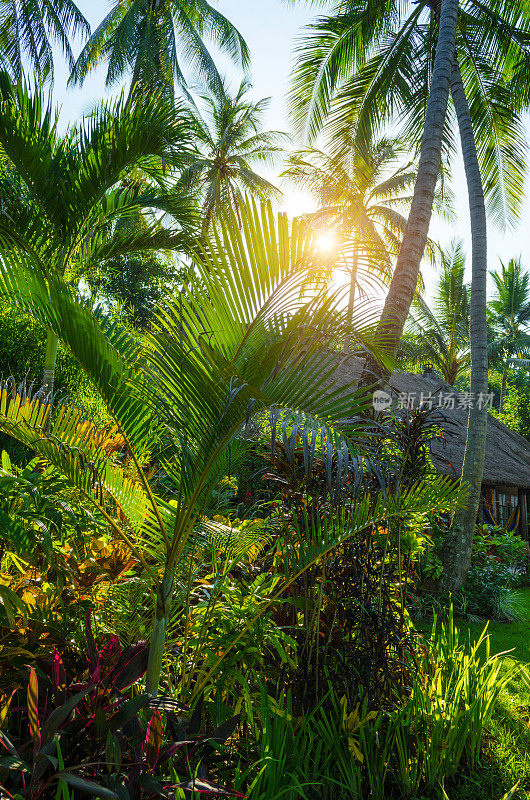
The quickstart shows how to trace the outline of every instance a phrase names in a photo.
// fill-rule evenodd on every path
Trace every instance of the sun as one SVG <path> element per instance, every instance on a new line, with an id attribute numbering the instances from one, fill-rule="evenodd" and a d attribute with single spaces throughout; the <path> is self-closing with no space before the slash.
<path id="1" fill-rule="evenodd" d="M 315 246 L 318 251 L 325 255 L 329 255 L 337 249 L 338 241 L 336 233 L 331 230 L 326 230 L 317 233 L 315 237 Z"/>
<path id="2" fill-rule="evenodd" d="M 310 215 L 317 210 L 317 203 L 310 193 L 303 191 L 290 189 L 284 192 L 282 205 L 280 210 L 286 213 L 289 219 Z M 309 225 L 313 232 L 313 248 L 322 256 L 328 257 L 339 251 L 339 239 L 336 232 L 329 228 L 323 228 L 314 227 L 309 221 Z"/>

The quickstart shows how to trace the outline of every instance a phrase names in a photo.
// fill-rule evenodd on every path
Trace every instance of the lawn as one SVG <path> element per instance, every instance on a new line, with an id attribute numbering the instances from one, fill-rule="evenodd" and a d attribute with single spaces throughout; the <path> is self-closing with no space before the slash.
<path id="1" fill-rule="evenodd" d="M 514 799 L 529 800 L 530 796 L 530 669 L 526 669 L 503 693 L 489 729 L 486 733 L 484 753 L 480 768 L 465 776 L 461 775 L 456 783 L 445 787 L 450 800 L 500 800 L 503 794 L 519 781 L 519 789 L 514 795 Z M 492 653 L 512 651 L 507 658 L 515 659 L 527 667 L 530 663 L 530 587 L 517 593 L 521 617 L 519 621 L 510 623 L 490 622 L 488 626 Z M 478 624 L 466 624 L 462 622 L 458 625 L 463 635 L 467 630 L 472 640 L 478 638 L 484 626 Z"/>
<path id="2" fill-rule="evenodd" d="M 525 664 L 530 664 L 530 588 L 518 590 L 516 605 L 521 618 L 519 621 L 507 624 L 500 622 L 491 621 L 488 626 L 491 648 L 492 652 L 503 652 L 511 649 L 510 656 Z M 476 638 L 481 632 L 484 627 L 480 624 L 466 624 L 462 622 L 458 625 L 463 634 L 467 629 L 471 636 Z"/>

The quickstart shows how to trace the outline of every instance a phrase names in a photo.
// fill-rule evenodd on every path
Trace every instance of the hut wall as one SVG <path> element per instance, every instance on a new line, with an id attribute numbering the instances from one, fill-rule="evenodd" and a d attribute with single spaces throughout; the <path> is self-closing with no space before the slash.
<path id="1" fill-rule="evenodd" d="M 529 540 L 528 519 L 528 493 L 520 488 L 518 491 L 519 506 L 520 508 L 519 533 L 527 542 Z"/>
<path id="2" fill-rule="evenodd" d="M 496 488 L 496 514 L 498 524 L 506 526 L 512 514 L 517 507 L 518 503 L 518 492 L 516 488 L 501 486 Z"/>

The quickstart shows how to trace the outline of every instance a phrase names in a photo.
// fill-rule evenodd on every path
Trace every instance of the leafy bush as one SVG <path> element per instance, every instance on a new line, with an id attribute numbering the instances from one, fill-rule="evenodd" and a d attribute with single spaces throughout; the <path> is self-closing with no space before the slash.
<path id="1" fill-rule="evenodd" d="M 0 562 L 7 546 L 11 550 L 35 562 L 39 559 L 36 550 L 46 557 L 50 565 L 54 565 L 54 542 L 63 543 L 74 538 L 81 539 L 89 532 L 96 534 L 101 530 L 101 523 L 79 501 L 78 494 L 52 466 L 42 464 L 39 458 L 34 458 L 24 467 L 17 467 L 11 460 L 7 452 L 2 450 L 0 470 Z"/>
<path id="2" fill-rule="evenodd" d="M 2 378 L 12 376 L 19 382 L 27 375 L 30 379 L 38 382 L 42 379 L 46 338 L 46 329 L 30 317 L 17 310 L 4 306 L 0 311 L 0 364 L 2 364 Z M 88 389 L 89 383 L 73 355 L 64 347 L 60 345 L 58 354 L 56 376 L 56 390 L 63 390 L 77 393 L 81 388 Z"/>
<path id="3" fill-rule="evenodd" d="M 98 298 L 109 306 L 113 315 L 140 329 L 147 328 L 163 305 L 166 298 L 176 284 L 183 283 L 186 278 L 186 270 L 174 263 L 174 259 L 168 254 L 148 251 L 121 255 L 106 263 L 105 267 L 95 279 L 99 285 Z"/>
<path id="4" fill-rule="evenodd" d="M 517 614 L 516 609 L 511 607 L 509 602 L 510 594 L 521 583 L 526 557 L 526 544 L 517 533 L 507 531 L 501 527 L 491 527 L 483 526 L 482 531 L 475 533 L 470 567 L 468 572 L 465 590 L 460 601 L 462 611 L 472 618 L 515 618 Z"/>
<path id="5" fill-rule="evenodd" d="M 503 400 L 503 411 L 502 415 L 496 408 L 492 409 L 491 413 L 507 426 L 530 441 L 530 386 L 526 369 L 515 370 L 510 382 L 509 390 L 505 394 Z M 499 393 L 503 375 L 494 372 L 490 376 L 490 383 Z"/>
<path id="6" fill-rule="evenodd" d="M 19 310 L 4 305 L 0 310 L 0 353 L 1 377 L 5 379 L 12 377 L 17 384 L 25 378 L 39 387 L 42 383 L 46 337 L 46 331 L 44 327 Z M 82 405 L 94 421 L 105 422 L 108 418 L 102 403 L 83 370 L 68 349 L 60 343 L 58 351 L 55 380 L 55 392 L 62 396 L 69 396 Z M 17 443 L 5 434 L 0 432 L 0 449 L 6 449 L 11 457 L 20 462 L 29 460 L 34 454 Z"/>
<path id="7" fill-rule="evenodd" d="M 83 647 L 84 638 L 82 623 L 88 609 L 105 604 L 109 585 L 117 587 L 138 573 L 138 564 L 125 544 L 109 536 L 106 522 L 97 511 L 91 512 L 84 505 L 81 495 L 52 467 L 35 458 L 23 467 L 16 466 L 5 451 L 1 455 L 0 479 L 0 683 L 15 686 L 26 663 L 57 648 Z"/>
<path id="8" fill-rule="evenodd" d="M 505 617 L 506 600 L 517 584 L 517 578 L 509 567 L 489 557 L 483 565 L 472 562 L 468 572 L 465 589 L 462 594 L 460 602 L 462 612 L 467 614 L 472 621 L 477 618 L 488 618 L 497 619 Z"/>
<path id="9" fill-rule="evenodd" d="M 520 570 L 525 564 L 527 553 L 526 542 L 515 531 L 508 531 L 501 526 L 484 526 L 474 535 L 472 557 L 476 564 L 482 564 L 487 563 L 490 556 L 499 563 L 513 570 Z"/>
<path id="10" fill-rule="evenodd" d="M 7 753 L 0 761 L 1 790 L 10 798 L 32 800 L 69 796 L 68 786 L 78 790 L 84 795 L 121 800 L 180 797 L 195 790 L 212 794 L 235 794 L 208 779 L 207 766 L 215 763 L 225 741 L 235 730 L 240 717 L 233 717 L 207 735 L 202 734 L 202 703 L 190 717 L 188 707 L 171 698 L 146 695 L 137 684 L 147 668 L 148 649 L 145 642 L 135 643 L 122 651 L 116 636 L 111 637 L 101 650 L 97 649 L 87 616 L 87 662 L 76 666 L 74 677 L 69 679 L 61 656 L 55 650 L 52 661 L 39 661 L 38 672 L 31 666 L 24 703 L 12 704 L 14 692 L 0 711 L 0 719 L 5 719 L 11 705 L 9 733 L 0 732 L 0 744 Z"/>
<path id="11" fill-rule="evenodd" d="M 490 654 L 486 629 L 474 646 L 461 644 L 451 610 L 448 621 L 439 625 L 435 620 L 430 637 L 420 646 L 415 662 L 409 664 L 410 687 L 406 695 L 396 701 L 394 708 L 388 711 L 369 712 L 366 703 L 358 703 L 352 707 L 330 686 L 327 698 L 307 715 L 296 718 L 290 694 L 283 692 L 276 700 L 267 696 L 262 687 L 257 734 L 259 757 L 253 767 L 255 776 L 249 785 L 252 800 L 270 800 L 281 797 L 332 800 L 384 800 L 389 797 L 418 797 L 442 792 L 444 781 L 455 774 L 464 762 L 471 765 L 478 761 L 483 736 L 499 694 L 519 670 L 517 666 L 506 667 L 498 656 Z M 245 784 L 241 777 L 235 788 L 244 790 Z M 243 775 L 249 780 L 253 773 L 249 767 Z"/>
<path id="12" fill-rule="evenodd" d="M 527 555 L 527 545 L 516 532 L 509 532 L 500 526 L 483 526 L 475 533 L 470 565 L 464 591 L 452 598 L 445 595 L 436 596 L 424 591 L 411 596 L 410 611 L 415 618 L 432 617 L 433 613 L 444 616 L 451 600 L 457 614 L 466 616 L 472 621 L 488 618 L 499 619 L 517 619 L 517 607 L 510 600 L 513 590 L 525 580 Z M 425 588 L 430 588 L 439 576 L 442 568 L 439 553 L 446 534 L 446 527 L 443 521 L 434 519 L 431 523 L 432 546 L 426 549 L 420 560 L 420 574 Z"/>

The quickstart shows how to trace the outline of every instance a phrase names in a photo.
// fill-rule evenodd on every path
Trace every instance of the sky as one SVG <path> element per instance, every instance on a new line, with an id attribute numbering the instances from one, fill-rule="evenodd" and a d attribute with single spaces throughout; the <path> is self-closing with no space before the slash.
<path id="1" fill-rule="evenodd" d="M 290 70 L 293 63 L 296 40 L 303 28 L 319 12 L 307 3 L 300 2 L 289 4 L 280 0 L 218 0 L 217 8 L 237 26 L 249 45 L 252 60 L 251 77 L 254 99 L 270 97 L 271 101 L 265 120 L 267 129 L 290 131 L 286 104 Z M 62 106 L 62 122 L 74 121 L 106 95 L 103 70 L 96 71 L 88 77 L 82 89 L 66 89 L 68 73 L 65 63 L 58 60 L 53 98 Z M 526 201 L 521 216 L 521 223 L 517 229 L 505 232 L 498 230 L 490 222 L 488 230 L 488 262 L 490 270 L 498 267 L 499 257 L 506 262 L 510 257 L 522 255 L 524 264 L 530 269 L 530 179 L 527 183 Z M 459 156 L 455 161 L 452 175 L 455 198 L 455 219 L 450 223 L 435 219 L 431 222 L 430 237 L 446 246 L 453 237 L 462 237 L 467 248 L 470 238 L 466 188 L 461 160 Z M 111 4 L 108 0 L 78 0 L 78 5 L 94 29 L 109 11 Z M 291 215 L 313 210 L 314 206 L 306 195 L 284 187 L 283 208 Z M 221 57 L 217 63 L 235 85 L 241 76 Z M 424 271 L 427 294 L 432 292 L 436 276 L 432 268 L 425 266 Z M 530 141 L 530 121 L 527 121 L 528 136 Z M 468 280 L 470 266 L 468 257 Z"/>

